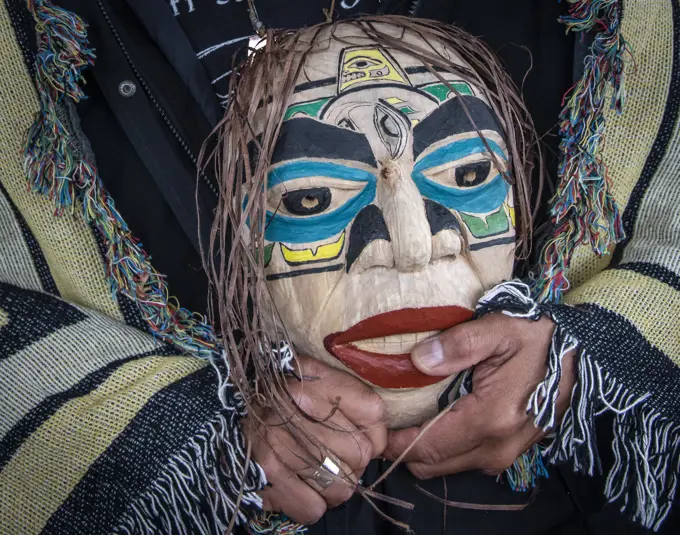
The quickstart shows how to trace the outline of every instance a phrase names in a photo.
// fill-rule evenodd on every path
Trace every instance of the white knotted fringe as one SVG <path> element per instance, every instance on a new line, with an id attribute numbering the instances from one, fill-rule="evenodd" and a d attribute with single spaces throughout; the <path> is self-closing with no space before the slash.
<path id="1" fill-rule="evenodd" d="M 220 413 L 187 443 L 183 449 L 172 457 L 161 474 L 140 497 L 133 501 L 113 532 L 118 535 L 223 535 L 235 514 L 237 526 L 248 521 L 242 508 L 261 509 L 262 503 L 257 491 L 266 485 L 266 478 L 261 468 L 252 459 L 246 467 L 246 453 L 240 426 Z M 236 505 L 243 485 L 243 492 L 238 506 Z"/>
<path id="2" fill-rule="evenodd" d="M 635 396 L 599 363 L 596 358 L 584 352 L 578 354 L 578 375 L 572 398 L 571 405 L 558 429 L 556 438 L 543 454 L 550 463 L 559 463 L 571 460 L 575 471 L 591 475 L 602 472 L 595 434 L 595 417 L 606 412 L 614 413 L 614 437 L 612 445 L 615 462 L 607 477 L 604 494 L 610 502 L 621 501 L 621 512 L 625 513 L 648 529 L 658 530 L 669 513 L 676 492 L 678 473 L 680 469 L 680 427 L 644 402 L 650 395 Z"/>
<path id="3" fill-rule="evenodd" d="M 540 316 L 540 311 L 538 303 L 531 297 L 531 293 L 529 287 L 520 281 L 514 280 L 499 284 L 490 290 L 480 299 L 476 309 L 478 315 L 484 314 L 491 311 L 500 310 L 503 314 L 514 317 L 519 317 L 537 320 Z"/>
<path id="4" fill-rule="evenodd" d="M 578 370 L 570 405 L 557 429 L 554 440 L 543 452 L 545 459 L 552 464 L 571 461 L 576 472 L 593 475 L 602 471 L 595 433 L 595 418 L 608 411 L 614 414 L 614 437 L 612 445 L 615 461 L 606 481 L 605 495 L 609 502 L 621 502 L 621 511 L 648 529 L 658 530 L 670 511 L 676 492 L 680 470 L 680 426 L 662 415 L 646 402 L 652 394 L 635 395 L 606 369 L 605 365 L 582 348 L 578 349 L 579 342 L 558 324 L 552 338 L 546 376 L 531 395 L 527 407 L 527 412 L 533 415 L 535 425 L 547 431 L 556 425 L 556 407 L 564 355 L 577 349 L 576 361 Z M 541 310 L 541 306 L 531 299 L 530 287 L 518 281 L 510 281 L 496 286 L 481 299 L 477 307 L 477 316 L 498 310 L 510 316 L 537 320 L 543 312 L 557 322 L 548 308 Z"/>

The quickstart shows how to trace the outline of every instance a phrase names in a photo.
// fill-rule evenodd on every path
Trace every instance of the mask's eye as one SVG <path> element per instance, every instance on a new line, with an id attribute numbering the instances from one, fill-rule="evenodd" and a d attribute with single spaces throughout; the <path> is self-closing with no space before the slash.
<path id="1" fill-rule="evenodd" d="M 429 179 L 446 186 L 457 188 L 472 188 L 485 183 L 490 177 L 494 176 L 498 173 L 493 163 L 489 160 L 479 160 L 470 162 L 450 162 L 422 172 Z"/>
<path id="2" fill-rule="evenodd" d="M 358 57 L 351 61 L 346 67 L 348 69 L 365 69 L 381 65 L 380 62 L 370 58 L 364 57 Z"/>
<path id="3" fill-rule="evenodd" d="M 320 176 L 293 179 L 276 185 L 268 190 L 267 199 L 268 210 L 273 214 L 290 217 L 301 218 L 310 218 L 316 216 L 323 216 L 335 211 L 352 201 L 366 187 L 366 182 L 339 179 Z"/>
<path id="4" fill-rule="evenodd" d="M 477 214 L 484 214 L 497 210 L 507 196 L 510 186 L 503 175 L 507 170 L 507 154 L 503 140 L 494 133 L 485 136 L 485 143 L 477 136 L 460 138 L 449 141 L 420 156 L 416 161 L 412 175 L 414 182 L 423 196 L 455 211 Z"/>
<path id="5" fill-rule="evenodd" d="M 373 172 L 332 162 L 307 161 L 303 160 L 286 163 L 270 170 L 268 174 L 267 206 L 265 240 L 272 242 L 283 242 L 289 244 L 311 243 L 337 236 L 345 229 L 360 210 L 372 202 L 375 196 L 376 177 Z"/>
<path id="6" fill-rule="evenodd" d="M 481 161 L 458 166 L 455 169 L 455 179 L 458 186 L 462 188 L 474 187 L 484 182 L 488 178 L 491 168 L 491 161 Z"/>
<path id="7" fill-rule="evenodd" d="M 318 214 L 326 210 L 331 205 L 332 195 L 329 187 L 317 187 L 315 188 L 307 188 L 294 191 L 285 192 L 282 196 L 282 201 L 287 211 L 294 215 L 313 215 Z"/>

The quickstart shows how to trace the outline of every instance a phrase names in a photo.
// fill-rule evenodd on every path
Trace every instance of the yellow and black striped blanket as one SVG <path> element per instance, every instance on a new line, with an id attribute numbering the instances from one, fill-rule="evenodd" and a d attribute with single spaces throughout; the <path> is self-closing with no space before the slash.
<path id="1" fill-rule="evenodd" d="M 209 326 L 171 302 L 168 289 L 125 225 L 100 182 L 87 141 L 81 138 L 69 101 L 80 98 L 79 72 L 93 61 L 86 48 L 86 29 L 78 19 L 43 0 L 27 0 L 39 34 L 36 69 L 27 68 L 22 40 L 11 24 L 10 2 L 0 2 L 0 469 L 0 534 L 74 533 L 224 533 L 231 520 L 241 523 L 261 504 L 256 492 L 267 482 L 261 468 L 248 458 L 239 422 L 244 412 Z M 528 405 L 539 426 L 551 426 L 562 354 L 577 345 L 579 374 L 570 408 L 545 456 L 553 462 L 571 461 L 576 469 L 590 474 L 600 469 L 593 424 L 596 414 L 614 411 L 615 465 L 608 478 L 607 496 L 643 525 L 655 528 L 667 516 L 680 472 L 680 42 L 680 0 L 574 0 L 567 28 L 595 35 L 582 80 L 573 90 L 562 117 L 563 165 L 553 211 L 555 232 L 536 280 L 499 285 L 480 304 L 480 312 L 499 309 L 530 317 L 547 312 L 558 322 L 547 375 Z"/>
<path id="2" fill-rule="evenodd" d="M 243 410 L 236 395 L 221 380 L 209 358 L 190 357 L 182 340 L 173 344 L 149 323 L 149 313 L 136 301 L 155 297 L 139 288 L 136 294 L 123 284 L 112 282 L 112 239 L 102 231 L 102 222 L 93 217 L 87 222 L 79 205 L 55 216 L 55 200 L 29 189 L 23 158 L 26 136 L 39 108 L 40 96 L 23 60 L 5 2 L 0 2 L 0 118 L 0 381 L 0 533 L 8 535 L 47 533 L 224 533 L 238 509 L 237 521 L 242 524 L 249 508 L 260 507 L 260 499 L 254 492 L 266 483 L 261 469 L 247 458 L 239 423 Z M 151 304 L 169 309 L 170 321 L 187 324 L 186 319 L 160 298 Z M 140 269 L 150 271 L 142 255 L 136 259 Z"/>

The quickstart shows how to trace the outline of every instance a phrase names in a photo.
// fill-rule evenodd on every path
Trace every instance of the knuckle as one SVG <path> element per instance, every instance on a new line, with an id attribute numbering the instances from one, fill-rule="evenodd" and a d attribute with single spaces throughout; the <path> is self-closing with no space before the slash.
<path id="1" fill-rule="evenodd" d="M 301 371 L 304 376 L 313 377 L 319 377 L 323 375 L 327 371 L 328 367 L 316 359 L 308 357 L 300 357 L 298 358 L 300 365 Z"/>
<path id="2" fill-rule="evenodd" d="M 442 455 L 438 448 L 430 442 L 424 442 L 420 452 L 421 462 L 432 465 L 440 463 L 443 460 Z"/>
<path id="3" fill-rule="evenodd" d="M 358 468 L 365 468 L 373 457 L 374 446 L 372 442 L 366 435 L 362 434 L 360 442 L 361 461 Z"/>
<path id="4" fill-rule="evenodd" d="M 264 511 L 274 511 L 275 509 L 274 503 L 272 501 L 267 494 L 267 493 L 266 489 L 262 494 L 263 501 L 263 505 L 262 507 Z"/>
<path id="5" fill-rule="evenodd" d="M 366 388 L 362 401 L 363 408 L 365 416 L 372 421 L 378 422 L 383 420 L 385 416 L 385 403 L 381 396 L 374 391 Z"/>
<path id="6" fill-rule="evenodd" d="M 304 414 L 311 415 L 311 416 L 315 415 L 316 400 L 306 392 L 302 392 L 296 399 L 298 409 Z"/>
<path id="7" fill-rule="evenodd" d="M 506 436 L 512 432 L 511 426 L 504 422 L 495 422 L 490 428 L 488 432 L 489 437 L 496 439 L 497 438 L 502 438 Z"/>
<path id="8" fill-rule="evenodd" d="M 343 503 L 347 501 L 353 496 L 354 492 L 353 488 L 352 488 L 348 485 L 344 485 L 340 486 L 342 487 L 341 494 L 340 492 L 340 497 Z"/>
<path id="9" fill-rule="evenodd" d="M 474 347 L 476 346 L 476 342 L 477 338 L 473 331 L 469 329 L 464 329 L 462 339 L 460 342 L 465 355 L 470 355 L 473 351 Z"/>
<path id="10" fill-rule="evenodd" d="M 493 419 L 489 429 L 489 435 L 494 438 L 506 438 L 515 434 L 518 428 L 518 423 L 512 415 L 504 414 Z"/>
<path id="11" fill-rule="evenodd" d="M 466 326 L 454 332 L 452 339 L 448 341 L 451 346 L 457 349 L 457 352 L 464 358 L 470 358 L 475 353 L 475 349 L 479 344 L 478 333 L 476 329 L 469 328 Z"/>

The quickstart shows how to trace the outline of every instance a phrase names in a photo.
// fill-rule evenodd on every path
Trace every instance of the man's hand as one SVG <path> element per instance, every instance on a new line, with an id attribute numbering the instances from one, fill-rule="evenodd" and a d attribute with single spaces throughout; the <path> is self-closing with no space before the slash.
<path id="1" fill-rule="evenodd" d="M 416 367 L 428 375 L 448 376 L 474 366 L 471 393 L 457 401 L 451 411 L 439 419 L 404 457 L 408 468 L 417 478 L 424 479 L 470 470 L 478 470 L 496 474 L 511 466 L 515 459 L 541 438 L 544 432 L 534 426 L 531 416 L 526 414 L 528 399 L 546 373 L 548 352 L 555 324 L 545 317 L 537 321 L 515 318 L 500 314 L 491 314 L 482 318 L 455 327 L 441 334 L 438 338 L 420 345 L 413 350 L 412 359 Z M 561 416 L 567 408 L 575 378 L 573 355 L 564 356 L 557 411 Z M 383 456 L 394 461 L 414 440 L 422 428 L 411 428 L 390 433 L 389 444 Z"/>
<path id="2" fill-rule="evenodd" d="M 348 484 L 336 481 L 324 489 L 310 478 L 323 462 L 326 453 L 311 443 L 307 449 L 296 441 L 278 416 L 271 414 L 260 415 L 268 425 L 262 425 L 253 417 L 246 422 L 247 435 L 252 444 L 254 458 L 263 468 L 270 484 L 262 493 L 264 509 L 283 512 L 298 523 L 311 524 L 319 520 L 327 508 L 339 505 L 352 496 L 357 482 L 369 461 L 382 453 L 387 443 L 387 432 L 382 399 L 368 387 L 351 375 L 331 368 L 316 360 L 303 357 L 299 359 L 302 377 L 309 377 L 301 382 L 295 379 L 289 380 L 289 390 L 297 405 L 312 418 L 306 418 L 298 412 L 290 415 L 290 423 L 304 430 L 327 448 L 341 468 L 339 476 L 348 478 Z"/>

